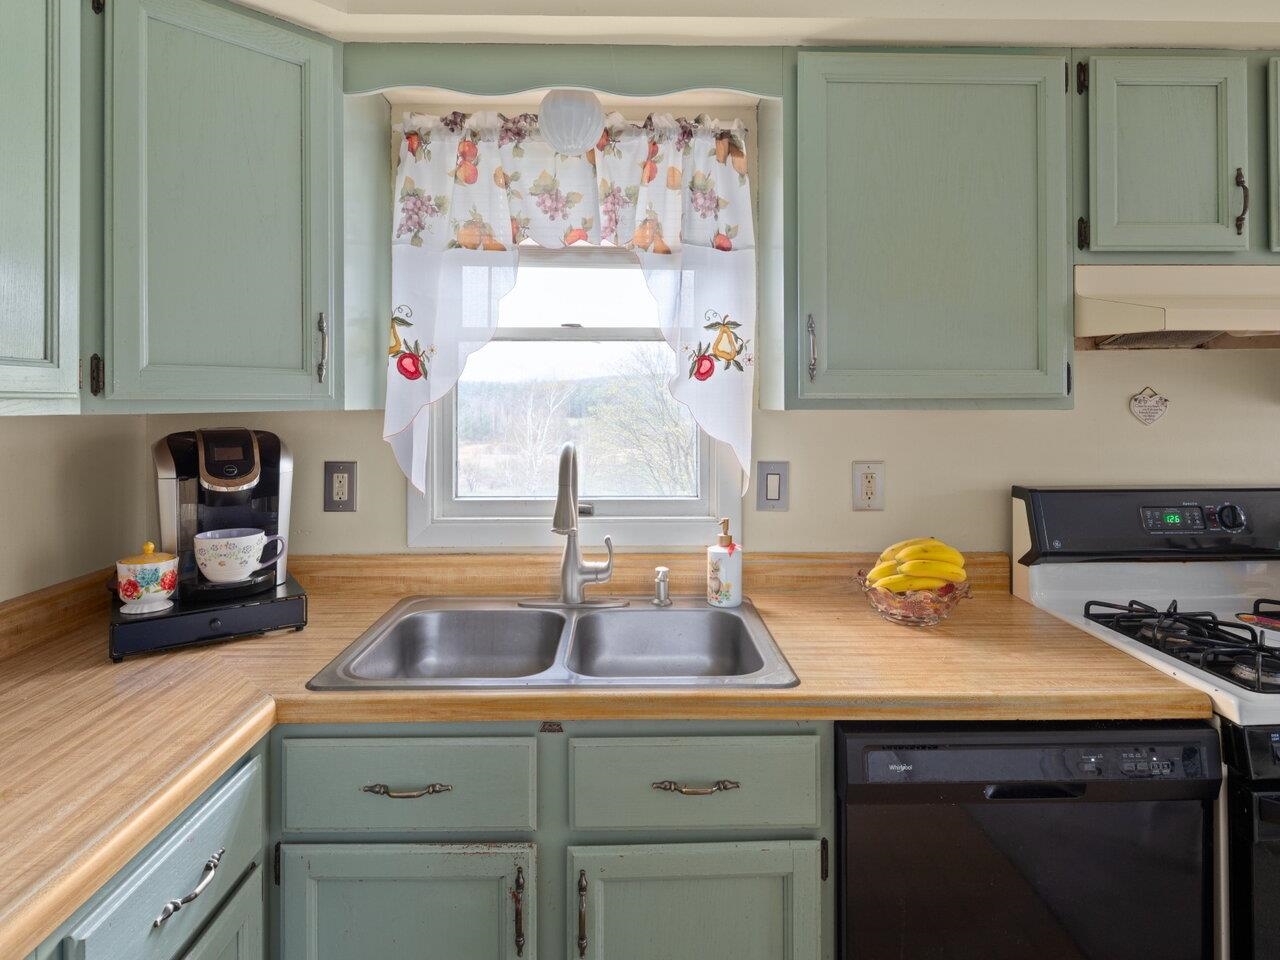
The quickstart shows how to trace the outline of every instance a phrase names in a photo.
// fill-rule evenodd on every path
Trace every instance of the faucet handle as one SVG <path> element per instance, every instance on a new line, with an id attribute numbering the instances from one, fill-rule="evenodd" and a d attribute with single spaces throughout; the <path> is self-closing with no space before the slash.
<path id="1" fill-rule="evenodd" d="M 610 536 L 605 536 L 604 542 L 607 552 L 607 559 L 603 561 L 582 561 L 580 569 L 583 576 L 589 576 L 592 582 L 602 583 L 608 581 L 612 575 L 614 556 L 612 540 Z"/>

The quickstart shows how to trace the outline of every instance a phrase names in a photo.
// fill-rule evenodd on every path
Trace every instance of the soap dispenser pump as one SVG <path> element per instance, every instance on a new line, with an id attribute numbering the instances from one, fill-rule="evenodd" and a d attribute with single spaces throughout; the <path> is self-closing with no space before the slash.
<path id="1" fill-rule="evenodd" d="M 721 529 L 716 544 L 707 548 L 707 603 L 719 607 L 737 607 L 743 602 L 742 579 L 743 551 L 740 545 L 735 543 L 729 531 L 729 518 L 722 518 L 719 522 Z"/>

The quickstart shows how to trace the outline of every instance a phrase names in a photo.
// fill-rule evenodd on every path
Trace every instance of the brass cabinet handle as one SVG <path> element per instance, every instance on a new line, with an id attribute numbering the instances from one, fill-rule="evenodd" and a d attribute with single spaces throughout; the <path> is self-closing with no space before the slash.
<path id="1" fill-rule="evenodd" d="M 515 944 L 517 957 L 522 957 L 525 943 L 522 902 L 525 881 L 522 867 L 517 867 L 513 900 L 514 900 Z"/>
<path id="2" fill-rule="evenodd" d="M 817 336 L 816 325 L 812 314 L 809 314 L 806 326 L 808 337 L 809 353 L 808 368 L 808 377 L 811 383 L 816 379 L 817 360 Z"/>
<path id="3" fill-rule="evenodd" d="M 1249 189 L 1242 168 L 1237 168 L 1234 182 L 1243 192 L 1243 203 L 1241 212 L 1235 219 L 1235 226 L 1237 235 L 1242 235 L 1247 214 L 1249 209 L 1250 198 Z"/>
<path id="4" fill-rule="evenodd" d="M 386 783 L 375 783 L 361 787 L 360 791 L 393 799 L 415 799 L 451 791 L 454 787 L 450 784 L 438 783 L 432 783 L 418 790 L 409 790 L 399 791 L 391 789 Z"/>
<path id="5" fill-rule="evenodd" d="M 588 944 L 587 933 L 587 899 L 588 883 L 584 869 L 579 873 L 578 888 L 578 935 L 577 944 L 579 958 L 585 958 Z"/>
<path id="6" fill-rule="evenodd" d="M 217 869 L 225 852 L 225 848 L 220 848 L 205 862 L 201 878 L 192 891 L 178 899 L 170 900 L 164 907 L 161 913 L 153 922 L 153 928 L 158 928 L 185 905 L 197 899 L 209 886 L 215 878 Z"/>
<path id="7" fill-rule="evenodd" d="M 739 782 L 725 779 L 715 781 L 708 787 L 694 787 L 671 780 L 656 781 L 651 784 L 653 789 L 661 791 L 677 793 L 686 796 L 707 796 L 719 792 L 738 789 L 742 786 Z"/>
<path id="8" fill-rule="evenodd" d="M 326 378 L 328 364 L 329 346 L 329 327 L 324 311 L 318 316 L 317 329 L 320 335 L 320 355 L 316 370 L 317 377 L 319 383 L 324 383 Z"/>

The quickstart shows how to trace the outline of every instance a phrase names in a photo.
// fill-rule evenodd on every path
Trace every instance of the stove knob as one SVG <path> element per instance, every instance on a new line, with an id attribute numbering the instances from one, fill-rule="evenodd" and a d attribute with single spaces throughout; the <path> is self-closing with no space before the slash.
<path id="1" fill-rule="evenodd" d="M 1224 530 L 1231 531 L 1238 531 L 1244 529 L 1246 522 L 1245 512 L 1239 507 L 1231 504 L 1223 504 L 1218 511 L 1219 523 Z"/>

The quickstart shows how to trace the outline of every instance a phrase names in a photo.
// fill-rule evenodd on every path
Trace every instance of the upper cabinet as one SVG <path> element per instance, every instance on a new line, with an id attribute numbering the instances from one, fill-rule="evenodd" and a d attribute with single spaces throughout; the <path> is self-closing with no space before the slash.
<path id="1" fill-rule="evenodd" d="M 1066 56 L 941 54 L 812 53 L 798 53 L 796 230 L 798 322 L 795 327 L 794 406 L 1021 406 L 1068 406 L 1072 336 L 1067 160 Z"/>
<path id="2" fill-rule="evenodd" d="M 332 42 L 257 16 L 200 0 L 111 0 L 107 41 L 107 245 L 106 394 L 112 400 L 145 401 L 166 410 L 226 408 L 224 401 L 250 402 L 257 408 L 335 405 L 339 393 L 341 324 L 334 307 L 341 302 L 339 259 L 340 48 Z"/>
<path id="3" fill-rule="evenodd" d="M 1087 85 L 1089 120 L 1089 218 L 1087 244 L 1094 251 L 1231 251 L 1248 249 L 1247 210 L 1251 182 L 1248 143 L 1247 64 L 1244 57 L 1096 56 L 1088 60 Z"/>
<path id="4" fill-rule="evenodd" d="M 1269 94 L 1267 115 L 1268 119 L 1268 159 L 1270 198 L 1270 247 L 1272 251 L 1280 252 L 1280 56 L 1269 61 L 1267 89 Z"/>
<path id="5" fill-rule="evenodd" d="M 70 412 L 78 409 L 79 131 L 79 4 L 73 0 L 28 0 L 5 5 L 0 41 L 0 168 L 5 174 L 0 191 L 0 412 Z"/>

